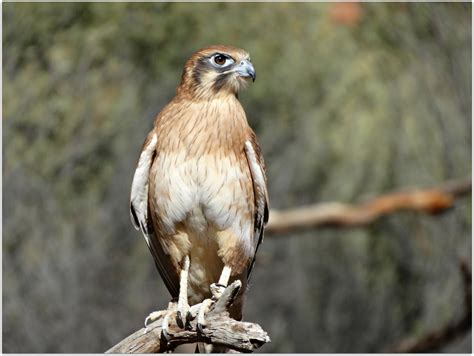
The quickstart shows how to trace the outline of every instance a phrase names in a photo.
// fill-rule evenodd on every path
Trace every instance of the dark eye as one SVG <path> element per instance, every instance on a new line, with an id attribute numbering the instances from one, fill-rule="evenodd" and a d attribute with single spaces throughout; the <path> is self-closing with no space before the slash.
<path id="1" fill-rule="evenodd" d="M 225 63 L 226 59 L 227 58 L 223 55 L 219 54 L 220 55 L 216 55 L 214 58 L 215 63 L 219 65 L 223 65 Z"/>
<path id="2" fill-rule="evenodd" d="M 220 67 L 225 67 L 235 62 L 234 61 L 234 60 L 228 56 L 223 54 L 218 53 L 214 55 L 213 55 L 211 59 L 211 63 L 216 67 L 222 68 Z"/>

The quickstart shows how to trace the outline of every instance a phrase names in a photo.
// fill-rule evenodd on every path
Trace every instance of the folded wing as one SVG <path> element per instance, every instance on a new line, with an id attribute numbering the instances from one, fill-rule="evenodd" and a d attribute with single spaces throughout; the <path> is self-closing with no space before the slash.
<path id="1" fill-rule="evenodd" d="M 144 143 L 133 179 L 131 191 L 130 208 L 131 219 L 135 228 L 141 230 L 156 264 L 158 270 L 172 296 L 177 297 L 179 292 L 178 277 L 171 264 L 169 257 L 164 252 L 157 238 L 150 212 L 149 205 L 149 181 L 150 171 L 156 155 L 156 149 L 157 137 L 153 130 L 147 137 Z"/>
<path id="2" fill-rule="evenodd" d="M 249 280 L 255 262 L 255 258 L 259 245 L 262 243 L 264 234 L 264 225 L 268 222 L 269 212 L 268 194 L 267 189 L 266 182 L 265 167 L 262 154 L 254 133 L 251 131 L 249 138 L 245 143 L 245 151 L 251 174 L 253 183 L 255 205 L 254 222 L 254 240 L 255 252 L 254 257 L 248 269 L 247 276 L 247 280 Z"/>

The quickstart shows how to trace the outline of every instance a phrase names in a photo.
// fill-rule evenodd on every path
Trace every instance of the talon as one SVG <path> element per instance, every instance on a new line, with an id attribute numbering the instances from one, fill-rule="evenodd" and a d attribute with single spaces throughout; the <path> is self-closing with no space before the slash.
<path id="1" fill-rule="evenodd" d="M 191 330 L 192 329 L 191 322 L 194 319 L 190 311 L 188 311 L 186 315 L 185 329 L 187 330 Z"/>
<path id="2" fill-rule="evenodd" d="M 210 307 L 214 302 L 214 301 L 210 299 L 206 299 L 201 303 L 198 311 L 196 328 L 202 335 L 203 333 L 203 327 L 204 329 L 206 323 L 205 320 L 205 314 L 209 311 Z"/>
<path id="3" fill-rule="evenodd" d="M 164 313 L 163 311 L 157 311 L 150 313 L 146 318 L 144 322 L 145 329 L 147 329 L 148 325 L 162 317 Z"/>
<path id="4" fill-rule="evenodd" d="M 168 344 L 171 338 L 170 337 L 169 333 L 164 329 L 162 329 L 161 336 L 162 336 L 162 340 L 165 340 L 166 344 Z"/>
<path id="5" fill-rule="evenodd" d="M 188 306 L 187 303 L 183 305 L 184 306 L 178 305 L 178 308 L 176 312 L 176 322 L 178 326 L 182 329 L 186 328 L 187 320 L 190 308 L 189 305 Z"/>
<path id="6" fill-rule="evenodd" d="M 202 334 L 200 335 L 204 334 L 204 329 L 203 331 L 204 326 L 200 323 L 198 323 L 197 322 L 196 327 L 198 334 Z"/>
<path id="7" fill-rule="evenodd" d="M 182 317 L 181 311 L 178 310 L 176 314 L 176 321 L 177 325 L 181 328 L 184 328 L 184 325 Z"/>

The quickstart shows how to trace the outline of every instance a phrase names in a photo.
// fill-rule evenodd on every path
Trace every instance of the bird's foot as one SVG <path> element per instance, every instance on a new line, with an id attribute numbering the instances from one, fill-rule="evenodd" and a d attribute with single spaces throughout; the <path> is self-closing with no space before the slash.
<path id="1" fill-rule="evenodd" d="M 148 332 L 148 325 L 157 320 L 163 318 L 161 325 L 163 337 L 167 340 L 169 340 L 169 333 L 168 335 L 169 323 L 170 317 L 176 312 L 177 308 L 177 302 L 171 301 L 168 306 L 168 310 L 157 311 L 150 313 L 146 319 L 144 323 L 145 325 L 145 329 L 144 333 Z"/>
<path id="2" fill-rule="evenodd" d="M 210 285 L 210 290 L 214 300 L 217 301 L 222 295 L 224 291 L 227 287 L 226 285 L 218 283 L 214 283 Z"/>
<path id="3" fill-rule="evenodd" d="M 206 325 L 206 321 L 205 319 L 206 313 L 208 313 L 212 306 L 217 301 L 213 298 L 209 298 L 211 299 L 206 299 L 200 303 L 194 305 L 190 307 L 187 316 L 186 322 L 191 328 L 190 322 L 197 318 L 196 324 L 196 328 L 199 333 L 203 334 L 203 329 Z"/>
<path id="4" fill-rule="evenodd" d="M 163 310 L 159 311 L 155 311 L 150 313 L 146 318 L 144 322 L 145 328 L 145 332 L 147 331 L 148 325 L 161 318 L 167 313 L 167 310 Z"/>
<path id="5" fill-rule="evenodd" d="M 190 330 L 191 328 L 190 321 L 192 320 L 191 315 L 191 309 L 189 305 L 186 301 L 179 300 L 177 305 L 176 316 L 176 322 L 179 327 L 183 329 Z"/>
<path id="6" fill-rule="evenodd" d="M 223 284 L 219 283 L 214 283 L 210 285 L 210 289 L 212 296 L 210 299 L 206 299 L 202 302 L 198 304 L 191 307 L 189 315 L 193 320 L 197 315 L 197 320 L 196 327 L 198 332 L 202 334 L 203 330 L 206 325 L 205 314 L 210 311 L 211 306 L 217 302 L 221 297 L 227 286 Z"/>
<path id="7" fill-rule="evenodd" d="M 206 325 L 205 314 L 209 311 L 211 307 L 215 302 L 215 300 L 211 299 L 206 299 L 201 303 L 195 306 L 198 307 L 197 312 L 197 317 L 196 328 L 198 332 L 198 333 L 203 334 L 203 330 Z"/>

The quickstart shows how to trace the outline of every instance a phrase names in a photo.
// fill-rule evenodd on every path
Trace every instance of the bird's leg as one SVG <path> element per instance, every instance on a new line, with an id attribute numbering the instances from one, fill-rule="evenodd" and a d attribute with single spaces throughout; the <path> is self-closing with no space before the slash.
<path id="1" fill-rule="evenodd" d="M 162 332 L 165 338 L 168 338 L 168 332 L 169 320 L 172 314 L 176 312 L 176 321 L 179 327 L 184 328 L 185 324 L 182 317 L 186 316 L 187 324 L 189 323 L 189 318 L 187 315 L 190 308 L 187 299 L 187 286 L 190 261 L 187 255 L 183 260 L 183 266 L 180 275 L 180 286 L 177 304 L 175 300 L 174 300 L 169 303 L 167 310 L 157 311 L 150 313 L 148 317 L 145 320 L 145 334 L 147 331 L 147 326 L 154 321 L 163 317 L 162 326 Z"/>
<path id="2" fill-rule="evenodd" d="M 190 262 L 189 256 L 185 256 L 183 262 L 183 266 L 180 273 L 180 284 L 178 302 L 177 306 L 176 321 L 179 327 L 184 328 L 185 326 L 185 321 L 182 319 L 185 317 L 188 319 L 187 315 L 189 311 L 190 307 L 188 303 L 188 292 L 187 294 L 188 286 L 188 274 L 189 270 Z"/>
<path id="3" fill-rule="evenodd" d="M 209 310 L 212 304 L 216 302 L 221 296 L 228 284 L 230 277 L 231 271 L 231 267 L 226 265 L 223 269 L 220 277 L 218 283 L 211 284 L 210 288 L 212 295 L 212 299 L 206 299 L 201 303 L 199 305 L 197 312 L 197 330 L 202 333 L 203 328 L 206 324 L 205 319 L 205 315 Z M 197 309 L 191 308 L 191 314 L 196 312 Z"/>
<path id="4" fill-rule="evenodd" d="M 210 289 L 213 296 L 214 300 L 218 300 L 221 296 L 228 284 L 230 277 L 231 271 L 231 267 L 230 267 L 226 265 L 223 269 L 220 277 L 218 283 L 215 283 L 211 284 Z"/>

